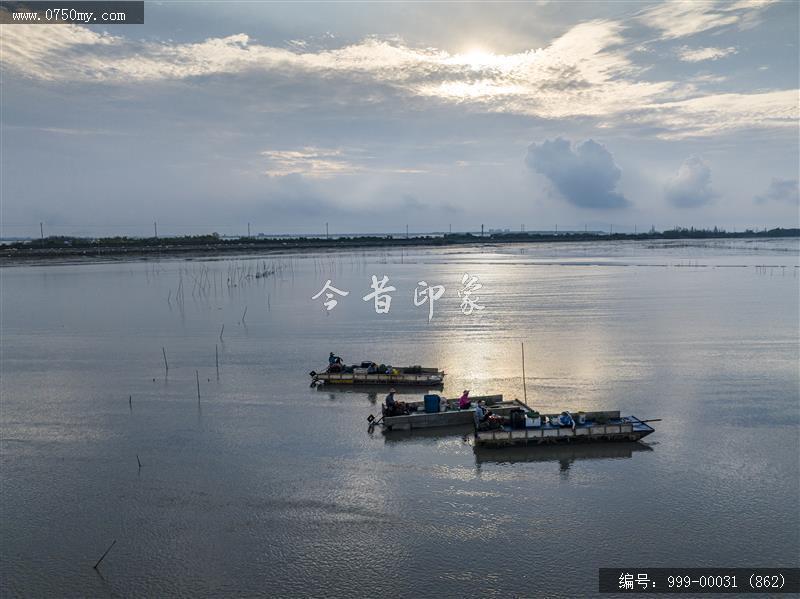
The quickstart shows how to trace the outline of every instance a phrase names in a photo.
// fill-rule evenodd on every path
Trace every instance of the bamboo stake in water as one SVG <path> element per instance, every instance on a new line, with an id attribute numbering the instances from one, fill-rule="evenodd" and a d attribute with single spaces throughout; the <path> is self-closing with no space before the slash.
<path id="1" fill-rule="evenodd" d="M 92 568 L 97 569 L 99 565 L 110 551 L 116 543 L 116 538 L 109 547 L 100 558 Z"/>
<path id="2" fill-rule="evenodd" d="M 199 402 L 200 399 L 200 394 L 199 375 L 199 371 L 196 370 L 197 391 L 197 396 Z"/>
<path id="3" fill-rule="evenodd" d="M 162 345 L 162 351 L 164 359 L 165 367 L 165 375 L 168 375 L 168 364 L 165 349 Z"/>
<path id="4" fill-rule="evenodd" d="M 219 345 L 215 344 L 215 354 L 216 372 L 217 380 L 219 380 L 219 367 L 218 350 L 218 346 Z"/>
<path id="5" fill-rule="evenodd" d="M 132 395 L 129 395 L 129 407 L 132 412 Z"/>
<path id="6" fill-rule="evenodd" d="M 525 363 L 524 346 L 524 342 L 521 342 L 522 358 L 522 368 L 523 384 L 524 398 L 524 402 L 527 406 L 526 376 L 525 375 Z"/>
<path id="7" fill-rule="evenodd" d="M 222 341 L 224 329 L 224 323 L 221 328 L 221 331 L 219 337 L 220 341 Z"/>

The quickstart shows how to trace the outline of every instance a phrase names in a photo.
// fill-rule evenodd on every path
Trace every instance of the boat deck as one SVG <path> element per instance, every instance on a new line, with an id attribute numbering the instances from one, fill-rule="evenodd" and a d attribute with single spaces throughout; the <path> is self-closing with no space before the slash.
<path id="1" fill-rule="evenodd" d="M 513 429 L 508 426 L 504 426 L 499 429 L 482 431 L 477 431 L 475 435 L 475 444 L 487 446 L 519 445 L 581 441 L 637 441 L 655 431 L 652 427 L 634 416 L 620 416 L 617 411 L 616 416 L 604 419 L 604 422 L 588 419 L 582 424 L 576 424 L 575 428 L 544 424 L 540 426 L 521 429 Z"/>
<path id="2" fill-rule="evenodd" d="M 391 386 L 413 386 L 434 388 L 443 386 L 445 373 L 437 368 L 419 367 L 405 367 L 395 368 L 396 372 L 389 373 L 373 371 L 369 372 L 367 368 L 356 368 L 330 372 L 326 370 L 321 372 L 311 371 L 310 375 L 312 379 L 312 385 L 354 385 Z"/>
<path id="3" fill-rule="evenodd" d="M 385 430 L 410 430 L 427 428 L 471 425 L 474 421 L 474 407 L 463 410 L 457 408 L 458 399 L 446 399 L 449 410 L 429 413 L 423 411 L 424 402 L 420 401 L 405 402 L 409 406 L 416 406 L 418 411 L 396 416 L 387 416 L 382 419 Z M 512 409 L 525 407 L 519 400 L 503 401 L 503 395 L 491 395 L 489 396 L 475 396 L 471 398 L 473 404 L 479 401 L 485 401 L 492 411 L 500 415 L 507 415 Z"/>

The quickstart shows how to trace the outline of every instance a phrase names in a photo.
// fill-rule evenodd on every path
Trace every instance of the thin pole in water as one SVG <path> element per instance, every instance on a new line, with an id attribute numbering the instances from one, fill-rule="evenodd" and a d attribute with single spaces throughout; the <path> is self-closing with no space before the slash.
<path id="1" fill-rule="evenodd" d="M 199 376 L 199 372 L 200 371 L 196 370 L 197 394 L 198 402 L 200 401 L 200 393 Z"/>
<path id="2" fill-rule="evenodd" d="M 522 358 L 522 366 L 523 384 L 524 398 L 524 402 L 527 406 L 526 376 L 525 373 L 525 363 L 524 346 L 524 342 L 521 342 Z"/>
<path id="3" fill-rule="evenodd" d="M 168 375 L 168 364 L 165 349 L 162 345 L 162 353 L 164 358 L 165 368 L 165 376 Z"/>
<path id="4" fill-rule="evenodd" d="M 116 543 L 116 538 L 109 547 L 100 558 L 92 568 L 97 569 L 100 564 Z"/>

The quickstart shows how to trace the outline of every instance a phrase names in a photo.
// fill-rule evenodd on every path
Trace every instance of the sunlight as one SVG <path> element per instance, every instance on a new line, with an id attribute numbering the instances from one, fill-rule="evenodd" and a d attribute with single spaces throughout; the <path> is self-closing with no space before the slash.
<path id="1" fill-rule="evenodd" d="M 497 54 L 482 47 L 474 46 L 468 49 L 464 52 L 453 55 L 449 61 L 450 64 L 466 66 L 474 70 L 478 70 L 486 68 L 498 68 L 507 71 L 512 69 L 519 61 L 519 57 L 515 55 L 507 55 Z"/>

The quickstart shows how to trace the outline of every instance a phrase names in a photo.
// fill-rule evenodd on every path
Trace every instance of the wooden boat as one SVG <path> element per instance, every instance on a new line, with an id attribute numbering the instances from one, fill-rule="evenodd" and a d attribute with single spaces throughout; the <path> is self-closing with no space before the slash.
<path id="1" fill-rule="evenodd" d="M 375 385 L 384 387 L 397 386 L 415 386 L 431 388 L 442 387 L 445 373 L 437 368 L 416 366 L 392 367 L 391 372 L 380 372 L 379 366 L 371 362 L 362 362 L 360 366 L 345 367 L 340 370 L 319 372 L 313 371 L 309 373 L 312 379 L 311 386 L 328 384 L 343 385 Z"/>
<path id="2" fill-rule="evenodd" d="M 424 401 L 418 401 L 406 402 L 406 405 L 417 410 L 404 415 L 391 416 L 387 415 L 385 406 L 382 407 L 382 417 L 379 421 L 387 431 L 426 429 L 438 427 L 453 427 L 473 425 L 474 421 L 474 408 L 462 410 L 458 409 L 458 399 L 446 399 L 447 410 L 429 413 L 424 410 Z M 508 416 L 512 410 L 524 408 L 524 404 L 517 400 L 503 401 L 503 396 L 501 395 L 474 396 L 470 398 L 473 405 L 480 401 L 485 401 L 494 413 L 503 416 Z"/>
<path id="3" fill-rule="evenodd" d="M 574 427 L 550 424 L 550 419 L 557 419 L 558 415 L 541 416 L 541 423 L 537 426 L 514 428 L 506 426 L 493 430 L 479 430 L 475 432 L 474 439 L 475 447 L 499 447 L 517 445 L 546 444 L 578 442 L 621 441 L 638 441 L 655 431 L 648 423 L 655 420 L 642 421 L 634 416 L 621 416 L 619 411 L 600 411 L 596 412 L 579 413 L 583 416 L 576 420 Z"/>

